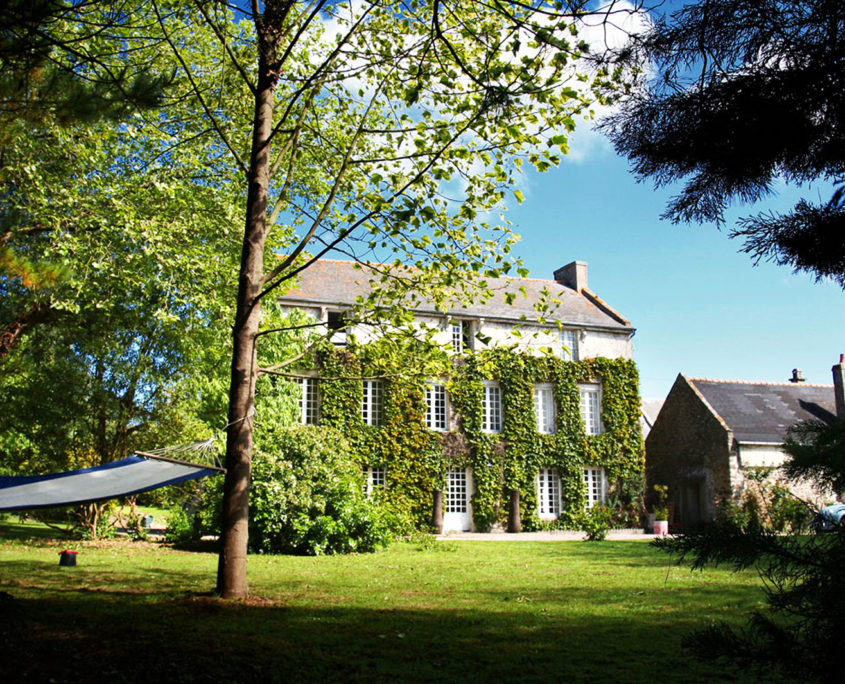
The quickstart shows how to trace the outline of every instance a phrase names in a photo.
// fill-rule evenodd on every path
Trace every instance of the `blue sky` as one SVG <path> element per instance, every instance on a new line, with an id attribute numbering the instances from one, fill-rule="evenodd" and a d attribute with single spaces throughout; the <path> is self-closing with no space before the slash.
<path id="1" fill-rule="evenodd" d="M 737 253 L 742 245 L 711 225 L 675 225 L 660 219 L 671 190 L 655 190 L 650 182 L 638 183 L 628 171 L 627 161 L 618 157 L 603 138 L 581 131 L 572 141 L 572 154 L 557 168 L 544 174 L 528 173 L 523 186 L 526 202 L 506 212 L 523 241 L 515 249 L 535 278 L 551 278 L 553 270 L 576 259 L 588 262 L 589 288 L 629 319 L 636 328 L 634 351 L 641 375 L 641 395 L 645 398 L 664 398 L 679 372 L 690 376 L 784 383 L 795 367 L 801 368 L 808 383 L 831 384 L 831 367 L 845 351 L 845 292 L 830 282 L 816 283 L 811 276 L 793 274 L 790 268 L 764 264 L 754 267 L 748 255 Z M 740 207 L 730 213 L 730 218 L 755 213 L 760 208 L 787 209 L 800 193 L 785 187 L 776 195 L 756 208 Z M 817 192 L 809 190 L 809 199 L 819 197 Z"/>

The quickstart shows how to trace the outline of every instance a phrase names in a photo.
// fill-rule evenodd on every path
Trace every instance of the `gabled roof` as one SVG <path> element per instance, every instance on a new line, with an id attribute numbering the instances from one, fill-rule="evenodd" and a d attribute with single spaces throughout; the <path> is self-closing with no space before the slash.
<path id="1" fill-rule="evenodd" d="M 643 438 L 647 436 L 654 424 L 660 412 L 665 401 L 664 399 L 644 399 L 641 399 L 641 414 L 642 418 L 641 423 Z"/>
<path id="2" fill-rule="evenodd" d="M 835 419 L 834 389 L 832 385 L 815 385 L 800 383 L 760 383 L 692 378 L 686 378 L 689 383 L 705 401 L 716 415 L 733 433 L 736 440 L 741 443 L 762 443 L 781 444 L 789 427 L 802 420 L 817 419 L 830 422 Z"/>
<path id="3" fill-rule="evenodd" d="M 506 278 L 485 279 L 494 294 L 490 301 L 470 308 L 454 308 L 449 314 L 462 317 L 517 322 L 523 315 L 528 322 L 536 321 L 538 313 L 533 304 L 541 299 L 543 290 L 547 289 L 561 303 L 546 314 L 546 318 L 574 327 L 607 329 L 618 332 L 633 333 L 634 329 L 628 321 L 586 288 L 578 292 L 557 281 L 525 278 Z M 348 307 L 354 303 L 357 296 L 366 296 L 370 290 L 369 281 L 374 277 L 366 269 L 356 268 L 356 262 L 323 259 L 316 262 L 299 274 L 297 286 L 278 297 L 283 304 L 339 307 Z M 421 313 L 434 313 L 434 306 L 421 305 L 416 309 Z M 505 303 L 505 292 L 516 296 L 512 304 Z"/>

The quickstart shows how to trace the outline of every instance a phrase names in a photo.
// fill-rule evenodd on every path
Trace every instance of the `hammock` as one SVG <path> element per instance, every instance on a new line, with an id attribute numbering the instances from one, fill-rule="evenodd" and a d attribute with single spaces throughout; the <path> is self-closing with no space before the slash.
<path id="1" fill-rule="evenodd" d="M 225 472 L 222 468 L 212 465 L 192 463 L 167 457 L 160 454 L 182 451 L 209 451 L 211 440 L 198 444 L 159 450 L 155 453 L 138 452 L 124 459 L 98 466 L 66 472 L 32 476 L 0 476 L 0 511 L 25 510 L 91 503 L 134 494 L 164 486 Z"/>

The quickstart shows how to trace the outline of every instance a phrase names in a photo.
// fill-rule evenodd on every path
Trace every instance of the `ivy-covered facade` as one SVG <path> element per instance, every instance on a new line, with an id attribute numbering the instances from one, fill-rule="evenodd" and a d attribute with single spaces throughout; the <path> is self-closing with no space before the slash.
<path id="1" fill-rule="evenodd" d="M 542 334 L 524 328 L 510 340 L 500 334 L 508 321 L 491 317 L 490 309 L 442 317 L 443 340 L 423 343 L 355 335 L 351 324 L 342 339 L 329 335 L 300 366 L 300 420 L 339 429 L 353 442 L 371 494 L 414 527 L 425 528 L 435 522 L 447 530 L 485 530 L 516 525 L 527 530 L 548 527 L 578 527 L 585 511 L 595 504 L 608 504 L 620 515 L 635 515 L 643 470 L 643 455 L 637 370 L 630 356 L 631 325 L 611 309 L 590 303 L 599 300 L 580 282 L 544 281 L 577 294 L 557 318 L 534 325 Z M 319 313 L 331 332 L 328 313 L 343 310 L 343 300 L 316 307 L 301 298 L 310 285 L 306 283 L 283 304 Z M 591 354 L 590 334 L 598 340 L 592 348 L 618 351 L 616 358 Z M 523 289 L 525 280 L 513 279 L 504 285 Z M 487 331 L 500 332 L 495 342 Z"/>

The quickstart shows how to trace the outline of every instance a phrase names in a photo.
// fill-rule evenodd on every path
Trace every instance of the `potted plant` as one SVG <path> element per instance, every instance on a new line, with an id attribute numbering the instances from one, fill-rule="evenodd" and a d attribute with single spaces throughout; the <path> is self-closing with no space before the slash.
<path id="1" fill-rule="evenodd" d="M 656 502 L 653 508 L 654 521 L 653 528 L 654 535 L 668 535 L 668 521 L 669 513 L 666 501 L 668 497 L 668 485 L 655 484 L 653 488 L 656 495 Z"/>

